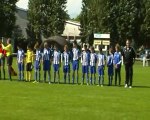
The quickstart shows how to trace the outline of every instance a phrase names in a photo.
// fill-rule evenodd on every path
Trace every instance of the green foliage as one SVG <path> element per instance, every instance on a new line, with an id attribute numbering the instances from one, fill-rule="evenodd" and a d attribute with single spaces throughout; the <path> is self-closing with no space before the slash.
<path id="1" fill-rule="evenodd" d="M 13 29 L 14 29 L 15 25 L 16 18 L 15 17 L 16 5 L 15 5 L 17 1 L 18 0 L 0 0 L 0 36 L 7 37 L 11 37 Z"/>
<path id="2" fill-rule="evenodd" d="M 124 44 L 126 39 L 128 38 L 135 41 L 135 42 L 138 46 L 142 44 L 144 40 L 149 39 L 150 35 L 150 21 L 150 9 L 149 11 L 150 5 L 150 1 L 146 0 L 83 0 L 83 5 L 81 15 L 81 25 L 83 36 L 87 36 L 87 34 L 91 33 L 92 30 L 95 34 L 95 32 L 106 33 L 110 33 L 111 35 L 111 43 L 117 43 Z"/>
<path id="3" fill-rule="evenodd" d="M 66 0 L 29 0 L 29 6 L 28 15 L 29 23 L 31 27 L 34 31 L 36 35 L 36 38 L 42 34 L 46 38 L 51 36 L 54 35 L 58 35 L 62 34 L 62 33 L 64 29 L 65 20 L 69 17 L 68 16 L 65 10 L 66 6 Z"/>

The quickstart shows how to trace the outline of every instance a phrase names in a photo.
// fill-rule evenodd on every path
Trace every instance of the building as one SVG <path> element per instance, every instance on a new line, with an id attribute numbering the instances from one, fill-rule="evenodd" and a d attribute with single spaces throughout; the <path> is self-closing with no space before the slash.
<path id="1" fill-rule="evenodd" d="M 62 35 L 62 36 L 66 38 L 66 40 L 69 40 L 71 42 L 75 40 L 79 43 L 81 42 L 81 38 L 80 33 L 81 33 L 80 28 L 80 23 L 79 22 L 67 21 L 66 20 L 65 27 L 64 31 Z"/>

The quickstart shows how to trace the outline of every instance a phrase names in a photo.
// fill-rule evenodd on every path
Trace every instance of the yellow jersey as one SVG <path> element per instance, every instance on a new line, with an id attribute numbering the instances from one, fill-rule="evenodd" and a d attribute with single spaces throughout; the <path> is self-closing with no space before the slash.
<path id="1" fill-rule="evenodd" d="M 33 51 L 29 50 L 27 50 L 26 59 L 26 63 L 32 63 L 33 61 L 33 55 L 34 57 Z"/>
<path id="2" fill-rule="evenodd" d="M 12 55 L 12 46 L 13 45 L 9 44 L 6 46 L 5 46 L 2 44 L 3 49 L 6 50 L 6 56 L 8 56 Z"/>

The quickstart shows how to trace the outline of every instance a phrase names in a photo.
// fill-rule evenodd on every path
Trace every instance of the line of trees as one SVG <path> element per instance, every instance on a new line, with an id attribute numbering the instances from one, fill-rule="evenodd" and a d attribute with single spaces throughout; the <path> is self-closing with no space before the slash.
<path id="1" fill-rule="evenodd" d="M 150 1 L 148 0 L 83 0 L 82 3 L 82 11 L 80 15 L 81 29 L 82 40 L 84 41 L 88 38 L 86 37 L 89 36 L 93 33 L 98 33 L 96 32 L 105 33 L 110 33 L 111 35 L 111 43 L 115 44 L 116 43 L 124 44 L 126 39 L 127 38 L 128 38 L 132 39 L 137 46 L 146 43 L 150 41 Z"/>

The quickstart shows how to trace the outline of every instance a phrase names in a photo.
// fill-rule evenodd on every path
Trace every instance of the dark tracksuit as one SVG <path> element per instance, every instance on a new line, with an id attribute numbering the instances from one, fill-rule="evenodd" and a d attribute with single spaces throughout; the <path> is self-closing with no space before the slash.
<path id="1" fill-rule="evenodd" d="M 123 51 L 124 62 L 125 66 L 126 75 L 125 84 L 129 85 L 127 86 L 132 86 L 133 74 L 133 68 L 134 60 L 136 55 L 134 49 L 131 47 L 130 46 L 127 50 L 126 46 Z"/>

